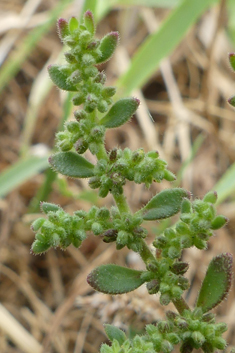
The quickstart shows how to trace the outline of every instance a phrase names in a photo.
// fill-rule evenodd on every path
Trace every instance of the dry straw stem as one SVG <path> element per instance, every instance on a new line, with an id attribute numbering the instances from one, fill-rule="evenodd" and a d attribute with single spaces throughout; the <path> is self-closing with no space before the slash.
<path id="1" fill-rule="evenodd" d="M 4 306 L 0 304 L 0 327 L 10 338 L 19 348 L 23 350 L 24 353 L 42 353 L 42 347 L 34 337 L 16 320 Z"/>

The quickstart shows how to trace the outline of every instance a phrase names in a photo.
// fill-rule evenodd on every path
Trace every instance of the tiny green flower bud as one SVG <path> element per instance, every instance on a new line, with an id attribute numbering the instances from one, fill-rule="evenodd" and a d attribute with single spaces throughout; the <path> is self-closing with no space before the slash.
<path id="1" fill-rule="evenodd" d="M 55 212 L 63 209 L 60 208 L 62 207 L 60 207 L 57 205 L 51 203 L 45 202 L 41 202 L 40 205 L 41 211 L 46 214 L 48 214 L 50 212 Z"/>
<path id="2" fill-rule="evenodd" d="M 196 307 L 193 311 L 192 318 L 195 320 L 201 320 L 203 313 L 203 312 L 202 308 L 198 307 Z"/>
<path id="3" fill-rule="evenodd" d="M 100 178 L 96 176 L 90 178 L 88 184 L 89 182 L 89 186 L 93 189 L 96 189 L 100 187 L 101 183 Z"/>
<path id="4" fill-rule="evenodd" d="M 175 174 L 166 169 L 164 172 L 164 179 L 170 182 L 175 181 L 176 179 L 176 178 Z"/>
<path id="5" fill-rule="evenodd" d="M 84 54 L 82 57 L 82 63 L 86 66 L 93 65 L 95 64 L 95 60 L 93 56 L 90 54 Z"/>
<path id="6" fill-rule="evenodd" d="M 84 29 L 80 35 L 79 39 L 82 44 L 85 45 L 92 39 L 92 37 L 89 31 L 85 30 Z M 90 62 L 86 60 L 86 65 L 90 65 L 95 63 L 94 58 L 93 58 L 92 62 L 88 63 Z M 85 64 L 85 61 L 84 62 Z"/>
<path id="7" fill-rule="evenodd" d="M 75 71 L 67 78 L 67 82 L 70 84 L 75 85 L 82 81 L 82 77 L 80 72 L 81 71 L 77 70 Z"/>
<path id="8" fill-rule="evenodd" d="M 212 345 L 216 348 L 220 350 L 226 349 L 225 348 L 227 344 L 226 340 L 225 340 L 221 337 L 215 337 L 212 342 Z"/>
<path id="9" fill-rule="evenodd" d="M 74 121 L 71 121 L 67 123 L 66 126 L 67 130 L 71 133 L 75 133 L 79 132 L 79 126 L 78 122 Z"/>
<path id="10" fill-rule="evenodd" d="M 66 152 L 71 150 L 73 146 L 72 142 L 71 142 L 67 140 L 62 140 L 64 141 L 59 141 L 57 144 L 57 145 L 60 149 L 62 152 Z"/>
<path id="11" fill-rule="evenodd" d="M 183 199 L 181 206 L 181 213 L 191 213 L 191 204 L 190 200 L 189 200 L 185 198 L 186 199 Z"/>
<path id="12" fill-rule="evenodd" d="M 163 321 L 158 322 L 157 326 L 158 330 L 162 333 L 166 333 L 170 332 L 172 328 L 172 324 L 169 323 L 171 322 L 165 321 L 161 320 Z"/>
<path id="13" fill-rule="evenodd" d="M 208 202 L 214 204 L 216 203 L 217 199 L 218 196 L 216 191 L 211 191 L 209 192 L 204 196 L 203 201 Z"/>
<path id="14" fill-rule="evenodd" d="M 37 232 L 39 230 L 46 220 L 45 218 L 39 218 L 37 219 L 32 223 L 31 228 L 34 232 Z"/>
<path id="15" fill-rule="evenodd" d="M 172 344 L 168 341 L 167 340 L 163 340 L 161 344 L 161 349 L 163 352 L 164 353 L 170 353 L 174 348 Z"/>
<path id="16" fill-rule="evenodd" d="M 175 322 L 176 326 L 180 328 L 181 329 L 186 329 L 188 328 L 188 324 L 186 320 L 180 317 L 176 317 Z"/>
<path id="17" fill-rule="evenodd" d="M 116 87 L 112 87 L 111 86 L 107 87 L 104 87 L 102 90 L 102 96 L 105 98 L 109 98 L 115 95 L 116 91 Z"/>
<path id="18" fill-rule="evenodd" d="M 105 243 L 108 243 L 116 241 L 117 236 L 118 232 L 116 229 L 110 229 L 106 231 L 103 234 L 104 237 L 103 240 Z"/>
<path id="19" fill-rule="evenodd" d="M 92 230 L 94 234 L 94 235 L 98 235 L 102 233 L 103 232 L 103 228 L 101 224 L 97 222 L 94 222 L 92 225 Z"/>
<path id="20" fill-rule="evenodd" d="M 69 52 L 65 52 L 67 53 L 64 53 L 65 58 L 67 62 L 71 64 L 75 64 L 77 62 L 76 57 Z"/>
<path id="21" fill-rule="evenodd" d="M 168 254 L 169 258 L 174 259 L 179 258 L 181 254 L 181 249 L 178 248 L 174 246 L 171 246 L 168 250 Z"/>
<path id="22" fill-rule="evenodd" d="M 178 281 L 178 286 L 183 290 L 187 290 L 189 287 L 189 283 L 188 279 L 180 275 L 179 274 Z"/>
<path id="23" fill-rule="evenodd" d="M 74 115 L 77 121 L 79 121 L 83 119 L 86 119 L 88 115 L 87 114 L 84 110 L 76 110 L 75 112 L 74 110 Z"/>
<path id="24" fill-rule="evenodd" d="M 170 240 L 175 238 L 176 236 L 176 235 L 175 231 L 171 228 L 167 228 L 164 233 L 164 234 L 167 238 L 168 239 Z"/>
<path id="25" fill-rule="evenodd" d="M 171 267 L 171 271 L 176 274 L 178 275 L 182 275 L 182 274 L 186 273 L 189 267 L 189 264 L 184 262 L 178 261 L 180 262 L 175 262 Z"/>
<path id="26" fill-rule="evenodd" d="M 100 197 L 104 198 L 108 195 L 109 191 L 109 186 L 107 185 L 101 185 L 99 191 L 99 193 L 98 193 Z"/>
<path id="27" fill-rule="evenodd" d="M 192 334 L 192 338 L 194 342 L 195 346 L 195 348 L 199 349 L 202 346 L 206 339 L 205 338 L 201 333 L 202 332 L 196 331 L 195 330 Z"/>
<path id="28" fill-rule="evenodd" d="M 216 324 L 215 327 L 215 333 L 216 335 L 220 335 L 228 330 L 228 327 L 226 323 L 221 322 L 221 323 Z"/>
<path id="29" fill-rule="evenodd" d="M 167 336 L 166 335 L 168 341 L 174 345 L 178 344 L 181 340 L 178 334 L 174 333 L 168 333 Z"/>
<path id="30" fill-rule="evenodd" d="M 160 287 L 159 281 L 155 279 L 153 280 L 149 282 L 148 282 L 146 286 L 148 291 L 150 295 L 155 294 L 159 291 Z"/>
<path id="31" fill-rule="evenodd" d="M 158 236 L 155 240 L 154 239 L 153 246 L 159 249 L 161 249 L 165 248 L 168 242 L 168 239 L 163 235 Z"/>
<path id="32" fill-rule="evenodd" d="M 160 304 L 164 306 L 168 305 L 170 303 L 171 299 L 171 297 L 169 293 L 163 293 L 165 294 L 161 294 L 160 299 Z"/>
<path id="33" fill-rule="evenodd" d="M 78 154 L 82 154 L 85 153 L 89 146 L 89 145 L 83 138 L 79 138 L 81 139 L 78 139 L 74 145 L 74 147 Z"/>
<path id="34" fill-rule="evenodd" d="M 202 316 L 202 321 L 205 322 L 211 323 L 215 323 L 215 314 L 214 314 L 210 312 L 205 314 Z"/>
<path id="35" fill-rule="evenodd" d="M 73 105 L 78 105 L 76 106 L 80 105 L 85 102 L 85 97 L 83 93 L 77 93 L 77 95 L 76 93 L 72 99 Z"/>
<path id="36" fill-rule="evenodd" d="M 171 291 L 173 299 L 174 298 L 180 298 L 183 292 L 183 290 L 178 286 L 172 286 Z"/>
<path id="37" fill-rule="evenodd" d="M 190 235 L 184 235 L 180 237 L 180 243 L 181 249 L 188 248 L 189 248 L 194 245 L 193 244 L 192 237 Z"/>
<path id="38" fill-rule="evenodd" d="M 190 233 L 190 231 L 188 225 L 183 222 L 178 222 L 180 223 L 177 223 L 175 228 L 177 232 L 181 235 L 189 235 Z"/>
<path id="39" fill-rule="evenodd" d="M 35 240 L 32 245 L 31 250 L 35 255 L 38 254 L 40 254 L 45 252 L 52 246 L 48 243 L 43 243 L 38 240 Z"/>
<path id="40" fill-rule="evenodd" d="M 168 310 L 167 312 L 166 310 L 166 316 L 169 320 L 174 321 L 178 316 L 179 318 L 179 314 L 176 313 L 172 311 Z"/>
<path id="41" fill-rule="evenodd" d="M 101 83 L 102 85 L 104 84 L 106 80 L 106 76 L 104 72 L 99 72 L 95 78 L 94 81 L 96 83 Z"/>
<path id="42" fill-rule="evenodd" d="M 211 224 L 211 229 L 216 230 L 222 228 L 228 221 L 228 220 L 225 216 L 221 215 L 216 216 L 212 221 Z"/>
<path id="43" fill-rule="evenodd" d="M 203 250 L 203 249 L 207 249 L 207 242 L 203 240 L 199 239 L 201 238 L 195 237 L 194 240 L 194 247 L 195 245 L 198 249 Z"/>
<path id="44" fill-rule="evenodd" d="M 106 101 L 104 100 L 100 100 L 98 103 L 97 110 L 98 108 L 99 112 L 104 113 L 108 111 L 108 105 Z"/>

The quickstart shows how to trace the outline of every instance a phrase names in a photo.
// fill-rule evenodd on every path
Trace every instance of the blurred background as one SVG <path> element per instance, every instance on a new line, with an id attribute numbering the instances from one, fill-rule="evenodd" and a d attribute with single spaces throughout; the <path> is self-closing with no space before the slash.
<path id="1" fill-rule="evenodd" d="M 222 1 L 208 0 L 59 0 L 0 0 L 0 215 L 1 219 L 0 250 L 0 353 L 82 353 L 95 353 L 106 339 L 102 323 L 111 323 L 123 328 L 131 335 L 142 332 L 146 324 L 165 317 L 163 308 L 159 305 L 157 296 L 149 296 L 144 286 L 131 293 L 114 297 L 94 292 L 86 282 L 87 274 L 95 267 L 103 263 L 116 263 L 139 269 L 144 267 L 138 256 L 125 249 L 117 252 L 113 244 L 105 244 L 98 237 L 90 236 L 78 250 L 70 246 L 66 252 L 51 250 L 43 256 L 34 256 L 29 252 L 34 236 L 29 224 L 40 215 L 39 200 L 46 200 L 60 205 L 69 213 L 81 208 L 88 210 L 94 203 L 98 206 L 111 206 L 113 202 L 111 197 L 100 200 L 95 191 L 89 189 L 86 180 L 68 180 L 48 169 L 47 159 L 54 145 L 54 136 L 57 130 L 63 127 L 63 122 L 72 118 L 74 108 L 71 104 L 71 95 L 60 91 L 54 87 L 47 74 L 47 65 L 54 63 L 63 63 L 62 46 L 57 35 L 56 18 L 63 17 L 80 16 L 87 9 L 93 10 L 97 23 L 97 37 L 101 38 L 106 33 L 115 30 L 120 32 L 120 44 L 111 60 L 98 68 L 106 71 L 109 85 L 118 85 L 118 97 L 133 95 L 141 99 L 141 106 L 131 122 L 118 129 L 107 131 L 106 150 L 114 147 L 150 150 L 158 150 L 161 158 L 166 159 L 170 168 L 177 176 L 177 181 L 171 184 L 167 182 L 154 185 L 148 190 L 142 185 L 126 184 L 125 191 L 133 211 L 144 205 L 152 195 L 167 187 L 183 186 L 192 192 L 194 198 L 201 197 L 211 189 L 218 191 L 218 213 L 229 217 L 230 223 L 212 238 L 207 251 L 188 249 L 183 256 L 191 265 L 187 275 L 192 285 L 186 296 L 188 303 L 193 306 L 208 264 L 214 255 L 228 251 L 235 254 L 235 113 L 226 100 L 235 93 L 235 75 L 229 67 L 228 53 L 235 51 L 235 0 Z M 227 300 L 215 310 L 219 320 L 228 323 L 229 329 L 224 335 L 230 344 L 235 344 L 235 291 L 233 287 Z M 148 223 L 149 243 L 171 223 L 164 221 Z"/>

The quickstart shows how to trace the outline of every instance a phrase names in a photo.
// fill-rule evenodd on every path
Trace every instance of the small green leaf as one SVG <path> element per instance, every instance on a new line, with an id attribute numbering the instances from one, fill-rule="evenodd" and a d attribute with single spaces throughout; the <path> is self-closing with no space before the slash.
<path id="1" fill-rule="evenodd" d="M 88 31 L 93 35 L 95 34 L 95 28 L 94 17 L 91 11 L 89 10 L 87 10 L 84 15 L 84 23 Z"/>
<path id="2" fill-rule="evenodd" d="M 69 33 L 68 23 L 65 19 L 61 18 L 60 18 L 57 23 L 58 31 L 60 39 L 63 40 L 67 35 L 68 37 Z"/>
<path id="3" fill-rule="evenodd" d="M 48 68 L 48 72 L 51 79 L 56 86 L 63 90 L 68 91 L 77 91 L 77 90 L 76 86 L 68 83 L 67 80 L 68 77 L 63 73 L 61 72 L 60 67 L 59 65 L 49 65 Z"/>
<path id="4" fill-rule="evenodd" d="M 55 212 L 59 210 L 61 210 L 61 206 L 60 208 L 58 205 L 46 202 L 41 202 L 40 207 L 42 212 L 46 214 L 48 214 L 50 212 Z"/>
<path id="5" fill-rule="evenodd" d="M 229 61 L 232 69 L 235 71 L 235 53 L 230 53 L 229 56 Z"/>
<path id="6" fill-rule="evenodd" d="M 189 193 L 185 190 L 181 188 L 174 188 L 172 189 L 167 189 L 162 191 L 151 199 L 147 205 L 141 210 L 144 220 L 154 220 L 168 218 L 174 215 L 179 212 L 182 202 L 184 198 L 189 198 Z"/>
<path id="7" fill-rule="evenodd" d="M 119 36 L 118 32 L 111 32 L 102 38 L 99 48 L 102 54 L 96 61 L 97 64 L 100 64 L 105 62 L 109 60 L 112 56 L 117 46 L 119 38 Z"/>
<path id="8" fill-rule="evenodd" d="M 121 346 L 125 341 L 127 339 L 125 333 L 120 329 L 114 326 L 109 324 L 104 324 L 105 332 L 110 341 L 111 341 L 112 343 L 115 338 Z"/>
<path id="9" fill-rule="evenodd" d="M 79 24 L 77 19 L 73 16 L 73 17 L 70 18 L 68 26 L 69 26 L 69 30 L 71 34 L 72 33 L 77 29 Z"/>
<path id="10" fill-rule="evenodd" d="M 213 258 L 209 265 L 199 293 L 196 306 L 202 308 L 203 312 L 207 312 L 221 303 L 228 293 L 230 289 L 232 280 L 232 255 L 228 253 L 224 253 Z"/>
<path id="11" fill-rule="evenodd" d="M 38 240 L 35 240 L 32 245 L 31 250 L 31 252 L 35 254 L 35 255 L 43 253 L 47 251 L 51 246 L 51 244 L 47 242 L 44 243 Z"/>
<path id="12" fill-rule="evenodd" d="M 95 174 L 93 174 L 94 165 L 87 161 L 86 159 L 79 155 L 74 152 L 59 152 L 49 157 L 49 162 L 55 171 L 69 177 L 76 178 L 86 178 L 91 177 Z"/>
<path id="13" fill-rule="evenodd" d="M 129 292 L 134 290 L 142 285 L 146 281 L 140 277 L 143 271 L 139 271 L 127 268 L 112 264 L 107 265 L 102 265 L 96 268 L 88 275 L 87 280 L 90 285 L 96 290 L 104 293 L 113 294 L 120 294 Z"/>
<path id="14" fill-rule="evenodd" d="M 133 115 L 137 109 L 140 103 L 139 99 L 133 98 L 125 98 L 119 100 L 114 104 L 106 115 L 100 120 L 100 124 L 106 127 L 107 128 L 115 128 L 120 126 L 127 122 Z"/>

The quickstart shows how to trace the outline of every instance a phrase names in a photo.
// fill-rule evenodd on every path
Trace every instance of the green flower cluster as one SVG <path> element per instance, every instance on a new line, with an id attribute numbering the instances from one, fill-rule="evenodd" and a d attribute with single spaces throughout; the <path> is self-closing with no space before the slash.
<path id="1" fill-rule="evenodd" d="M 188 199 L 183 200 L 181 207 L 181 212 L 180 221 L 176 224 L 175 228 L 169 228 L 165 230 L 164 234 L 157 236 L 153 244 L 157 248 L 162 250 L 161 255 L 166 258 L 176 259 L 180 257 L 183 249 L 195 246 L 199 249 L 206 249 L 208 240 L 213 234 L 213 230 L 219 229 L 225 225 L 227 221 L 226 217 L 222 216 L 223 215 L 216 216 L 216 211 L 214 205 L 217 199 L 217 194 L 214 192 L 210 192 L 201 200 L 195 200 L 191 203 Z"/>
<path id="2" fill-rule="evenodd" d="M 47 219 L 40 217 L 32 223 L 32 229 L 36 232 L 35 240 L 32 246 L 32 250 L 34 254 L 45 252 L 51 247 L 59 247 L 63 249 L 67 248 L 71 244 L 78 248 L 86 237 L 86 233 L 92 231 L 95 236 L 101 235 L 103 237 L 103 241 L 107 243 L 116 241 L 117 250 L 126 246 L 131 249 L 137 251 L 138 238 L 139 239 L 146 237 L 148 231 L 140 226 L 143 220 L 140 216 L 128 214 L 120 214 L 118 208 L 112 207 L 110 211 L 105 207 L 99 208 L 94 206 L 87 212 L 81 210 L 75 211 L 73 215 L 69 215 L 60 207 L 54 204 L 43 202 L 41 205 L 41 210 L 47 215 Z"/>
<path id="3" fill-rule="evenodd" d="M 222 334 L 227 330 L 227 325 L 224 323 L 215 323 L 215 315 L 211 313 L 212 312 L 204 314 L 201 308 L 195 308 L 193 312 L 185 310 L 182 316 L 170 311 L 166 313 L 168 319 L 160 321 L 156 324 L 150 324 L 146 326 L 146 333 L 142 336 L 135 336 L 133 340 L 122 337 L 122 339 L 119 338 L 117 328 L 113 327 L 116 334 L 112 340 L 112 345 L 102 344 L 100 352 L 103 353 L 117 353 L 121 352 L 126 353 L 140 353 L 144 352 L 153 353 L 157 352 L 168 353 L 172 352 L 174 350 L 174 346 L 180 343 L 180 349 L 181 353 L 191 352 L 194 349 L 201 349 L 206 353 L 211 353 L 218 349 L 225 349 L 226 345 L 226 341 L 222 338 Z"/>
<path id="4" fill-rule="evenodd" d="M 112 97 L 116 92 L 116 87 L 103 87 L 106 80 L 105 74 L 99 71 L 95 65 L 100 64 L 110 59 L 117 45 L 119 37 L 118 32 L 112 32 L 108 34 L 101 40 L 94 39 L 95 31 L 94 19 L 91 12 L 87 11 L 84 15 L 83 20 L 80 24 L 76 18 L 72 17 L 69 22 L 62 18 L 58 22 L 58 29 L 61 40 L 71 49 L 65 53 L 66 65 L 49 65 L 48 70 L 49 74 L 53 82 L 61 89 L 68 91 L 76 92 L 72 100 L 73 104 L 76 106 L 83 104 L 83 109 L 74 112 L 77 122 L 70 122 L 65 125 L 65 131 L 57 133 L 57 145 L 61 151 L 70 151 L 74 146 L 78 153 L 84 153 L 90 144 L 95 143 L 103 142 L 104 132 L 104 128 L 97 126 L 96 122 L 90 118 L 90 114 L 97 109 L 99 112 L 104 113 L 108 111 L 109 107 L 113 102 Z"/>
<path id="5" fill-rule="evenodd" d="M 202 308 L 198 308 L 196 307 L 193 311 L 185 310 L 182 316 L 176 315 L 173 319 L 173 323 L 177 328 L 181 339 L 183 343 L 181 347 L 181 353 L 187 352 L 191 348 L 199 349 L 200 347 L 206 353 L 210 353 L 217 349 L 223 350 L 226 346 L 226 342 L 221 336 L 227 329 L 227 325 L 224 323 L 215 323 L 215 315 L 211 312 L 204 314 Z"/>
<path id="6" fill-rule="evenodd" d="M 147 265 L 148 271 L 149 272 L 145 272 L 144 276 L 149 279 L 147 285 L 147 289 L 149 294 L 153 294 L 160 293 L 160 301 L 161 305 L 168 305 L 171 301 L 175 299 L 179 299 L 185 290 L 189 288 L 189 284 L 188 279 L 182 275 L 188 270 L 188 264 L 183 262 L 174 262 L 174 260 L 162 258 L 159 261 L 151 262 Z"/>
<path id="7" fill-rule="evenodd" d="M 146 187 L 150 187 L 153 181 L 161 182 L 164 179 L 171 181 L 175 180 L 175 177 L 173 173 L 166 169 L 167 163 L 163 160 L 159 158 L 158 152 L 152 151 L 147 153 L 141 148 L 135 151 L 131 151 L 128 147 L 123 150 L 119 149 L 113 149 L 109 154 L 109 159 L 107 160 L 100 159 L 94 169 L 94 177 L 90 178 L 89 183 L 90 187 L 94 189 L 99 188 L 99 197 L 106 197 L 109 191 L 115 194 L 123 194 L 123 186 L 126 182 L 126 180 L 133 181 L 138 184 L 145 183 Z"/>

